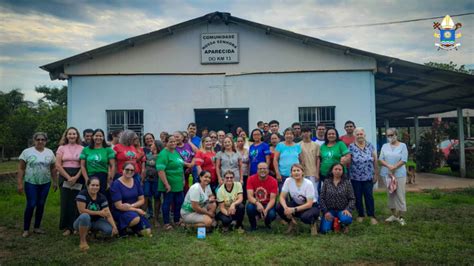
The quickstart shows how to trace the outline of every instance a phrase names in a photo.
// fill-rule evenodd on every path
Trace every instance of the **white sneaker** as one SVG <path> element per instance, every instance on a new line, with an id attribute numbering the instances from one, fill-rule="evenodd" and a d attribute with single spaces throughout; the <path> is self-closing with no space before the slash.
<path id="1" fill-rule="evenodd" d="M 393 215 L 390 216 L 390 217 L 385 220 L 385 222 L 390 222 L 399 221 L 399 218 L 398 218 Z"/>
<path id="2" fill-rule="evenodd" d="M 397 221 L 399 222 L 401 226 L 405 226 L 406 225 L 406 221 L 402 218 L 401 218 Z"/>

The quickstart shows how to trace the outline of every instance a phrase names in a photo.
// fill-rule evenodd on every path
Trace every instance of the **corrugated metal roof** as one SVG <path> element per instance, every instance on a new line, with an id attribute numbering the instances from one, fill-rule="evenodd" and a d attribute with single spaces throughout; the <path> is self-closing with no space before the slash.
<path id="1" fill-rule="evenodd" d="M 375 75 L 376 115 L 378 120 L 407 117 L 418 115 L 426 115 L 453 110 L 458 107 L 467 108 L 474 108 L 474 76 L 467 74 L 444 70 L 357 49 L 329 42 L 316 38 L 235 17 L 229 13 L 221 12 L 215 12 L 156 31 L 130 38 L 60 60 L 40 67 L 49 72 L 52 80 L 60 78 L 66 64 L 77 63 L 100 55 L 114 52 L 137 44 L 154 40 L 173 34 L 173 32 L 202 23 L 224 23 L 241 24 L 265 30 L 266 34 L 270 34 L 299 40 L 307 45 L 322 46 L 343 51 L 347 54 L 352 54 L 370 57 L 375 59 L 377 63 L 377 71 Z"/>

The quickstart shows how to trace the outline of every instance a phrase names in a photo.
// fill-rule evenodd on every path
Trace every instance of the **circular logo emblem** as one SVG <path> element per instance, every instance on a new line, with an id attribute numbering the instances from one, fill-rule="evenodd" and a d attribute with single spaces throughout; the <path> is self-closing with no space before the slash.
<path id="1" fill-rule="evenodd" d="M 445 32 L 444 33 L 444 37 L 447 38 L 451 38 L 452 35 L 451 32 L 447 31 Z"/>

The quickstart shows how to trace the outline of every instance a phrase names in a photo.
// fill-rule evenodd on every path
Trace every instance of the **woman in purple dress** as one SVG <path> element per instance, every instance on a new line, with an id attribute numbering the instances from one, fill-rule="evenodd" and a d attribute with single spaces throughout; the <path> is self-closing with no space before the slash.
<path id="1" fill-rule="evenodd" d="M 144 203 L 144 194 L 140 183 L 136 182 L 133 177 L 135 170 L 134 164 L 128 162 L 123 165 L 123 174 L 118 179 L 114 181 L 110 189 L 113 206 L 113 215 L 118 224 L 119 231 L 121 236 L 125 236 L 127 232 L 127 228 L 131 228 L 134 233 L 145 236 L 152 236 L 149 222 L 145 217 L 145 212 L 140 208 Z"/>

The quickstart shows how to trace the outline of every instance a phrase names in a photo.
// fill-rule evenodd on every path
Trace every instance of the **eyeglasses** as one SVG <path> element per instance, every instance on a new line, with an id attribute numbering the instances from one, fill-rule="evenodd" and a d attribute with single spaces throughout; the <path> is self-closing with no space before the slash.
<path id="1" fill-rule="evenodd" d="M 35 139 L 36 141 L 40 142 L 44 142 L 47 140 L 43 138 L 41 139 Z"/>
<path id="2" fill-rule="evenodd" d="M 210 136 L 210 138 L 215 139 L 217 139 L 217 136 Z"/>
<path id="3" fill-rule="evenodd" d="M 268 168 L 258 168 L 259 171 L 266 170 L 268 170 Z"/>
<path id="4" fill-rule="evenodd" d="M 229 179 L 234 179 L 234 177 L 232 176 L 226 176 L 225 179 L 231 180 Z"/>
<path id="5" fill-rule="evenodd" d="M 393 137 L 395 135 L 391 134 L 387 134 L 387 137 Z"/>
<path id="6" fill-rule="evenodd" d="M 124 172 L 134 172 L 134 169 L 124 169 Z"/>

